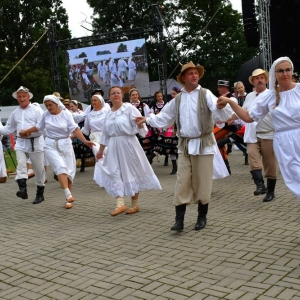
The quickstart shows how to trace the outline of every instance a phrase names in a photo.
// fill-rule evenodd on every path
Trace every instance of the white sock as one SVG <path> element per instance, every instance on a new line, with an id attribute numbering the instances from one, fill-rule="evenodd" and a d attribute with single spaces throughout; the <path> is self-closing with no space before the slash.
<path id="1" fill-rule="evenodd" d="M 136 207 L 138 203 L 138 199 L 134 200 L 132 198 L 131 203 L 131 207 Z"/>
<path id="2" fill-rule="evenodd" d="M 66 199 L 68 199 L 72 197 L 70 190 L 67 188 L 63 191 L 65 192 Z"/>
<path id="3" fill-rule="evenodd" d="M 125 205 L 124 200 L 124 198 L 119 198 L 121 197 L 117 198 L 116 197 L 117 203 L 117 207 L 121 207 L 121 206 Z"/>
<path id="4" fill-rule="evenodd" d="M 28 169 L 27 172 L 28 174 L 33 173 L 33 169 Z"/>

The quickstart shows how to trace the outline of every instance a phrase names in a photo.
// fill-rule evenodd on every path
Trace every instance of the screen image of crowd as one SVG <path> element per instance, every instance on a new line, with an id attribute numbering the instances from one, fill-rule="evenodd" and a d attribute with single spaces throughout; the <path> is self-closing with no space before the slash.
<path id="1" fill-rule="evenodd" d="M 106 97 L 109 88 L 116 85 L 123 87 L 137 87 L 141 91 L 141 95 L 145 97 L 149 96 L 150 89 L 149 86 L 149 79 L 147 57 L 144 39 L 141 39 L 143 43 L 141 47 L 136 46 L 140 40 L 128 41 L 128 45 L 117 43 L 71 50 L 67 50 L 69 59 L 68 69 L 70 94 L 73 99 L 83 102 L 87 102 L 93 90 L 101 87 Z M 121 46 L 124 47 L 122 52 L 115 52 L 119 51 Z M 126 51 L 129 49 L 135 49 L 135 51 Z M 99 48 L 104 49 L 100 51 Z"/>

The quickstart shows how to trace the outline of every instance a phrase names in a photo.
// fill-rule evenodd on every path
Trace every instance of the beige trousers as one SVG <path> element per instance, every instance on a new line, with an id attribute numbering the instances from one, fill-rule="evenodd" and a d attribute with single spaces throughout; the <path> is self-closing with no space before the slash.
<path id="1" fill-rule="evenodd" d="M 256 143 L 247 143 L 248 160 L 249 162 L 250 171 L 257 170 L 261 170 L 263 165 L 264 173 L 264 178 L 276 179 L 276 168 L 277 162 L 273 148 L 273 140 L 257 138 L 258 142 Z"/>
<path id="2" fill-rule="evenodd" d="M 183 154 L 178 154 L 178 163 L 177 180 L 175 188 L 174 205 L 177 206 L 183 204 L 188 204 L 201 202 L 202 204 L 206 204 L 210 202 L 212 186 L 213 168 L 213 154 L 209 155 L 191 155 L 187 157 Z"/>

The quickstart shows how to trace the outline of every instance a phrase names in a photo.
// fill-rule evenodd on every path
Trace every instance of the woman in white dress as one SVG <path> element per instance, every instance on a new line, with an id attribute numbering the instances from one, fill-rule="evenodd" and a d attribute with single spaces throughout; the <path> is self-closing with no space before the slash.
<path id="1" fill-rule="evenodd" d="M 274 150 L 284 181 L 287 186 L 296 196 L 300 201 L 300 123 L 300 84 L 292 82 L 293 64 L 291 60 L 287 57 L 281 57 L 274 62 L 269 72 L 270 78 L 269 83 L 270 89 L 258 96 L 256 104 L 251 108 L 250 112 L 240 107 L 233 101 L 225 97 L 220 97 L 218 101 L 219 109 L 229 103 L 238 116 L 246 122 L 250 123 L 254 121 L 258 121 L 271 112 L 274 127 L 275 131 L 273 143 Z"/>
<path id="2" fill-rule="evenodd" d="M 145 124 L 140 125 L 136 125 L 135 118 L 142 115 L 132 104 L 122 102 L 123 95 L 120 87 L 116 86 L 109 89 L 109 97 L 114 106 L 107 114 L 100 142 L 100 148 L 96 156 L 100 163 L 99 173 L 97 183 L 107 191 L 112 197 L 116 198 L 116 209 L 111 214 L 111 216 L 116 216 L 125 211 L 129 214 L 135 213 L 139 210 L 138 203 L 139 192 L 150 189 L 161 189 L 160 184 L 150 165 L 146 156 L 136 136 L 137 133 L 143 136 L 147 135 L 148 130 Z M 124 200 L 124 196 L 131 196 L 131 207 L 127 209 Z M 103 159 L 104 150 L 107 145 L 108 151 Z"/>
<path id="3" fill-rule="evenodd" d="M 1 141 L 3 136 L 1 134 L 0 137 L 0 183 L 2 183 L 6 182 L 7 176 L 6 167 L 5 162 L 3 149 L 2 145 L 2 141 Z M 3 127 L 3 125 L 0 118 L 0 127 Z"/>
<path id="4" fill-rule="evenodd" d="M 110 70 L 111 74 L 110 84 L 112 88 L 112 86 L 120 85 L 121 87 L 123 86 L 123 82 L 118 75 L 117 65 L 115 60 L 113 60 L 111 66 Z"/>
<path id="5" fill-rule="evenodd" d="M 136 65 L 133 58 L 132 58 L 128 66 L 129 69 L 128 80 L 131 81 L 131 85 L 133 86 L 134 84 L 134 80 L 135 82 L 137 72 L 136 71 Z"/>
<path id="6" fill-rule="evenodd" d="M 41 120 L 33 127 L 26 130 L 22 130 L 19 135 L 24 138 L 34 132 L 40 131 L 44 130 L 45 134 L 44 149 L 45 155 L 52 169 L 57 176 L 60 183 L 65 193 L 66 203 L 65 208 L 72 208 L 72 202 L 76 199 L 71 195 L 72 185 L 76 171 L 76 164 L 75 157 L 70 136 L 72 133 L 85 144 L 90 147 L 93 147 L 93 142 L 87 141 L 74 121 L 71 113 L 67 111 L 59 99 L 53 95 L 44 96 L 44 103 L 48 111 L 44 113 Z"/>
<path id="7" fill-rule="evenodd" d="M 81 131 L 86 135 L 90 137 L 90 139 L 94 144 L 92 150 L 95 156 L 99 150 L 100 146 L 100 139 L 102 135 L 103 128 L 106 116 L 110 108 L 107 108 L 107 107 L 103 98 L 101 95 L 93 95 L 91 100 L 91 104 L 93 108 L 87 116 L 86 115 L 84 126 Z"/>

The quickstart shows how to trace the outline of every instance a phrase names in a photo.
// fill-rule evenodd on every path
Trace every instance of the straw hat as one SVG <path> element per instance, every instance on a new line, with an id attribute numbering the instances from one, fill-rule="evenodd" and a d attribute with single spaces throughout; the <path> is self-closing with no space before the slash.
<path id="1" fill-rule="evenodd" d="M 63 98 L 61 96 L 59 92 L 53 92 L 53 96 L 54 95 L 61 100 L 63 100 Z"/>
<path id="2" fill-rule="evenodd" d="M 16 100 L 17 98 L 17 93 L 20 92 L 25 92 L 29 94 L 30 98 L 30 100 L 33 96 L 33 94 L 29 92 L 29 89 L 25 88 L 27 87 L 21 86 L 18 90 L 13 93 L 12 95 Z"/>
<path id="3" fill-rule="evenodd" d="M 199 76 L 199 80 L 203 77 L 204 73 L 204 69 L 203 66 L 199 65 L 195 66 L 193 62 L 191 60 L 189 63 L 185 64 L 182 66 L 180 74 L 177 77 L 177 81 L 183 85 L 184 85 L 184 82 L 183 82 L 181 77 L 184 71 L 185 71 L 190 68 L 196 68 L 198 72 Z"/>
<path id="4" fill-rule="evenodd" d="M 253 74 L 249 77 L 249 81 L 253 86 L 252 80 L 254 76 L 257 76 L 263 74 L 265 75 L 267 82 L 269 79 L 269 73 L 266 71 L 262 69 L 256 69 L 251 73 Z"/>
<path id="5" fill-rule="evenodd" d="M 66 104 L 70 104 L 71 103 L 70 99 L 64 99 L 63 102 L 64 106 Z"/>

